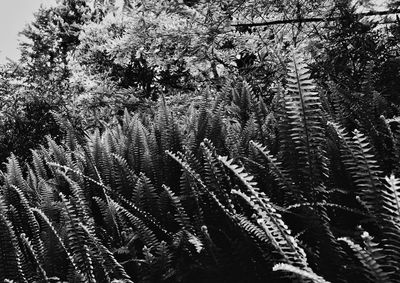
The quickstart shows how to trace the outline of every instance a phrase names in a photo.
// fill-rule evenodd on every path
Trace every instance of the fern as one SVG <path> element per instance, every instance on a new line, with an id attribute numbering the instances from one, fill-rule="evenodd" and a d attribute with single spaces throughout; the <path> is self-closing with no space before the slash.
<path id="1" fill-rule="evenodd" d="M 387 217 L 391 219 L 392 219 L 393 222 L 395 226 L 400 227 L 400 180 L 398 179 L 393 175 L 389 176 L 391 177 L 385 177 L 386 182 L 386 186 L 385 184 L 386 190 L 382 190 L 383 196 L 384 196 L 385 204 L 384 208 L 387 212 Z"/>
<path id="2" fill-rule="evenodd" d="M 159 208 L 153 204 L 158 203 L 159 195 L 156 189 L 149 178 L 145 174 L 141 173 L 138 178 L 132 193 L 132 202 L 136 205 L 141 209 L 150 212 L 152 215 L 157 216 L 160 214 Z"/>
<path id="3" fill-rule="evenodd" d="M 65 165 L 69 164 L 67 155 L 64 149 L 57 144 L 54 140 L 49 137 L 47 137 L 48 145 L 50 154 L 54 157 L 53 158 L 54 162 L 59 163 L 57 164 Z"/>
<path id="4" fill-rule="evenodd" d="M 373 155 L 372 150 L 364 135 L 357 131 L 354 132 L 354 138 L 349 137 L 346 131 L 338 125 L 334 123 L 328 123 L 334 128 L 340 139 L 342 148 L 341 153 L 343 161 L 353 179 L 354 183 L 358 188 L 357 192 L 367 207 L 373 214 L 378 215 L 381 213 L 381 205 L 382 203 L 380 193 L 382 187 L 382 183 L 380 179 L 381 172 Z"/>
<path id="5" fill-rule="evenodd" d="M 112 238 L 113 242 L 120 242 L 121 238 L 121 236 L 119 226 L 117 222 L 117 211 L 116 207 L 112 204 L 108 198 L 106 199 L 108 200 L 102 200 L 101 198 L 97 197 L 93 197 L 94 200 L 99 208 L 103 218 L 103 220 L 105 224 L 105 228 L 110 234 Z"/>
<path id="6" fill-rule="evenodd" d="M 38 223 L 34 215 L 29 206 L 29 202 L 28 201 L 20 190 L 12 184 L 9 188 L 10 191 L 9 194 L 16 194 L 10 200 L 16 207 L 18 215 L 20 219 L 20 225 L 19 229 L 29 237 L 32 239 L 32 246 L 34 250 L 35 256 L 39 264 L 44 264 L 44 249 L 43 242 L 40 235 L 40 228 Z"/>
<path id="7" fill-rule="evenodd" d="M 218 158 L 215 147 L 213 145 L 209 140 L 205 139 L 200 145 L 203 151 L 204 165 L 205 185 L 211 189 L 215 193 L 219 200 L 230 213 L 236 213 L 234 204 L 231 199 L 229 195 L 230 190 L 232 186 L 233 186 L 229 177 L 224 170 L 224 168 L 219 161 Z"/>
<path id="8" fill-rule="evenodd" d="M 9 185 L 13 185 L 20 189 L 25 193 L 30 193 L 31 191 L 27 185 L 26 181 L 24 179 L 22 171 L 19 163 L 16 157 L 12 154 L 8 160 L 7 166 L 6 183 Z"/>
<path id="9" fill-rule="evenodd" d="M 2 197 L 0 194 L 0 281 L 13 280 L 23 282 L 27 282 L 22 273 L 20 259 L 19 261 L 20 252 L 17 239 L 15 234 L 11 223 L 6 217 L 6 208 Z"/>
<path id="10" fill-rule="evenodd" d="M 83 219 L 81 219 L 79 210 L 76 204 L 66 199 L 64 195 L 60 195 L 64 206 L 64 210 L 66 226 L 65 228 L 66 232 L 67 239 L 66 245 L 73 256 L 74 262 L 77 267 L 79 271 L 84 277 L 86 281 L 91 282 L 95 282 L 93 270 L 92 259 L 88 249 L 88 244 L 87 237 L 85 233 L 80 226 Z"/>
<path id="11" fill-rule="evenodd" d="M 330 108 L 333 98 L 319 96 L 305 64 L 295 57 L 289 68 L 284 87 L 276 93 L 271 104 L 267 106 L 265 97 L 258 97 L 250 84 L 227 81 L 230 86 L 218 92 L 208 92 L 201 104 L 189 106 L 188 115 L 179 116 L 161 100 L 156 110 L 150 106 L 145 112 L 137 111 L 132 115 L 126 110 L 123 117 L 89 134 L 78 137 L 69 124 L 63 128 L 69 133 L 62 144 L 48 138 L 47 147 L 32 151 L 32 162 L 21 163 L 12 155 L 2 176 L 3 185 L 0 194 L 0 281 L 30 282 L 38 281 L 109 282 L 113 281 L 168 282 L 216 281 L 221 282 L 261 282 L 267 278 L 274 282 L 300 281 L 311 282 L 350 282 L 358 279 L 374 282 L 398 282 L 400 258 L 400 181 L 392 175 L 384 180 L 382 172 L 397 172 L 398 155 L 388 156 L 388 152 L 395 151 L 398 137 L 393 124 L 391 129 L 384 123 L 367 122 L 369 118 L 352 112 L 349 99 L 338 97 L 339 104 Z M 366 136 L 357 131 L 349 132 L 337 124 L 329 122 L 327 138 L 325 118 L 329 114 L 351 126 L 360 125 Z M 365 232 L 356 244 L 347 238 L 359 236 L 361 224 L 373 235 L 375 241 Z M 388 159 L 394 164 L 378 166 Z M 358 120 L 350 123 L 347 114 Z M 374 125 L 373 129 L 366 129 L 365 125 Z M 381 139 L 386 143 L 376 146 Z M 365 222 L 373 217 L 374 222 Z"/>
<path id="12" fill-rule="evenodd" d="M 66 259 L 68 266 L 72 268 L 79 277 L 79 272 L 74 262 L 74 260 L 64 244 L 63 240 L 60 237 L 58 233 L 49 219 L 43 212 L 36 208 L 31 208 L 31 209 L 35 216 L 40 226 L 41 231 L 45 233 L 47 241 L 52 243 L 55 250 L 49 250 L 46 251 L 49 255 L 50 264 L 52 264 L 54 260 L 50 255 L 51 253 L 56 252 L 57 258 L 58 260 L 61 257 Z M 55 266 L 56 270 L 60 270 L 60 266 Z M 49 249 L 49 243 L 45 247 Z M 61 273 L 60 275 L 66 276 Z"/>
<path id="13" fill-rule="evenodd" d="M 113 194 L 116 199 L 118 199 L 119 203 L 126 206 L 127 207 L 131 210 L 135 211 L 135 213 L 139 214 L 141 218 L 142 219 L 155 227 L 167 236 L 169 236 L 169 232 L 162 227 L 154 217 L 145 211 L 139 208 L 133 203 L 122 196 L 116 192 L 112 192 L 109 187 L 104 186 L 103 184 L 85 175 L 80 172 L 68 167 L 53 163 L 49 163 L 49 165 L 65 169 L 63 170 L 71 171 L 81 176 L 85 179 L 101 188 L 103 192 L 103 196 L 107 197 L 109 193 L 110 194 Z"/>
<path id="14" fill-rule="evenodd" d="M 304 268 L 308 267 L 306 256 L 303 250 L 298 245 L 294 238 L 292 237 L 289 229 L 282 220 L 280 214 L 278 214 L 271 204 L 268 198 L 257 188 L 252 176 L 244 172 L 244 168 L 233 164 L 233 160 L 229 160 L 225 157 L 220 157 L 219 160 L 228 168 L 232 171 L 245 187 L 251 196 L 234 189 L 233 193 L 237 194 L 243 198 L 252 208 L 258 216 L 257 222 L 261 227 L 281 254 L 287 261 L 287 262 L 298 266 Z"/>
<path id="15" fill-rule="evenodd" d="M 42 261 L 40 261 L 31 241 L 27 238 L 25 234 L 24 233 L 20 235 L 20 238 L 22 242 L 23 247 L 22 249 L 23 253 L 25 253 L 29 261 L 29 265 L 30 263 L 34 268 L 35 273 L 39 275 L 37 280 L 41 280 L 45 282 L 48 281 L 48 278 L 45 270 L 44 269 Z"/>
<path id="16" fill-rule="evenodd" d="M 270 168 L 271 173 L 274 177 L 276 181 L 279 185 L 285 192 L 284 196 L 291 199 L 287 200 L 293 203 L 293 201 L 297 202 L 299 197 L 301 197 L 301 194 L 290 176 L 289 172 L 283 168 L 282 163 L 277 160 L 268 150 L 259 143 L 255 143 L 254 141 L 250 141 L 250 144 L 261 153 L 264 158 L 268 161 Z"/>
<path id="17" fill-rule="evenodd" d="M 175 210 L 176 210 L 176 216 L 175 218 L 180 225 L 182 229 L 186 229 L 189 231 L 193 231 L 193 228 L 191 223 L 191 219 L 190 219 L 181 203 L 180 199 L 173 193 L 171 189 L 164 185 L 163 184 L 163 189 L 165 190 L 169 197 Z"/>
<path id="18" fill-rule="evenodd" d="M 389 274 L 387 274 L 373 256 L 362 248 L 360 245 L 354 243 L 350 240 L 346 238 L 340 238 L 339 240 L 344 242 L 352 249 L 356 256 L 364 266 L 365 266 L 370 278 L 369 278 L 371 282 L 389 282 Z"/>
<path id="19" fill-rule="evenodd" d="M 200 106 L 197 122 L 198 122 L 196 132 L 196 143 L 199 144 L 207 135 L 209 119 L 209 114 L 208 116 L 207 110 L 209 102 L 209 91 L 208 89 L 205 93 L 203 100 Z"/>
<path id="20" fill-rule="evenodd" d="M 45 180 L 49 178 L 48 177 L 46 169 L 42 158 L 38 152 L 34 150 L 32 150 L 32 159 L 35 171 L 37 177 Z"/>
<path id="21" fill-rule="evenodd" d="M 326 179 L 327 171 L 327 162 L 324 150 L 324 133 L 321 116 L 321 103 L 317 92 L 304 63 L 303 63 L 294 56 L 294 60 L 289 63 L 289 70 L 287 79 L 288 83 L 287 88 L 288 94 L 285 98 L 286 108 L 288 112 L 288 123 L 290 123 L 290 135 L 300 156 L 298 165 L 301 169 L 300 170 L 305 176 L 307 184 L 316 185 Z"/>
<path id="22" fill-rule="evenodd" d="M 251 238 L 263 256 L 266 261 L 271 261 L 271 252 L 266 244 L 271 242 L 275 249 L 279 250 L 280 249 L 276 242 L 273 242 L 273 238 L 270 234 L 266 234 L 266 231 L 257 224 L 254 223 L 246 217 L 242 215 L 235 215 L 238 224 Z"/>
<path id="23" fill-rule="evenodd" d="M 211 199 L 224 213 L 226 215 L 231 218 L 231 212 L 228 210 L 226 208 L 220 201 L 217 197 L 214 192 L 210 191 L 204 183 L 200 176 L 191 168 L 189 164 L 176 155 L 171 152 L 167 151 L 167 154 L 179 163 L 186 172 L 199 184 L 201 189 L 207 196 L 211 198 Z"/>
<path id="24" fill-rule="evenodd" d="M 386 260 L 391 266 L 395 267 L 393 275 L 393 280 L 399 280 L 398 271 L 399 271 L 398 267 L 400 263 L 400 185 L 399 187 L 400 181 L 392 175 L 385 178 L 386 182 L 385 189 L 382 190 L 383 205 L 382 222 L 382 228 L 383 236 L 382 243 L 384 248 L 384 252 L 387 256 Z"/>
<path id="25" fill-rule="evenodd" d="M 279 263 L 281 264 L 277 264 L 273 267 L 273 271 L 283 271 L 292 273 L 300 276 L 304 278 L 312 280 L 312 282 L 319 283 L 329 283 L 328 281 L 314 273 L 309 271 L 303 270 L 295 266 L 289 264 Z"/>
<path id="26" fill-rule="evenodd" d="M 89 244 L 94 247 L 97 251 L 98 255 L 97 255 L 102 264 L 105 273 L 108 278 L 111 274 L 113 279 L 124 279 L 128 283 L 132 282 L 124 269 L 116 260 L 110 251 L 102 244 L 100 242 L 89 230 L 84 224 L 80 224 L 81 229 L 86 235 L 89 240 Z"/>
<path id="27" fill-rule="evenodd" d="M 116 203 L 112 203 L 116 208 L 118 213 L 123 217 L 134 227 L 135 227 L 140 238 L 148 247 L 155 247 L 158 245 L 159 241 L 157 237 L 154 232 L 137 217 L 121 206 Z"/>
<path id="28" fill-rule="evenodd" d="M 77 208 L 79 212 L 79 214 L 82 219 L 86 224 L 86 225 L 90 226 L 92 231 L 94 230 L 93 223 L 91 223 L 89 205 L 87 198 L 83 189 L 79 184 L 75 182 L 65 174 L 61 172 L 60 173 L 60 174 L 65 181 L 69 184 L 72 194 L 77 205 Z"/>
<path id="29" fill-rule="evenodd" d="M 114 159 L 114 173 L 113 171 L 115 182 L 115 189 L 126 198 L 130 198 L 132 194 L 132 186 L 138 178 L 136 174 L 131 170 L 126 160 L 121 156 L 116 154 L 112 154 L 112 158 Z"/>

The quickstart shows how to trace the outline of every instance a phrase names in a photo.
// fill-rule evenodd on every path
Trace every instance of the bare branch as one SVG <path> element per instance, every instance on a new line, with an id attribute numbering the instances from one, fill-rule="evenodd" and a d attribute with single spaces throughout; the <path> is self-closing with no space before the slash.
<path id="1" fill-rule="evenodd" d="M 234 24 L 231 26 L 244 27 L 249 27 L 266 26 L 286 24 L 300 23 L 317 22 L 327 22 L 336 21 L 344 18 L 342 17 L 314 17 L 310 18 L 300 18 L 284 20 L 279 20 L 266 22 L 254 23 L 246 23 Z M 378 11 L 373 11 L 362 13 L 356 13 L 355 15 L 361 18 L 361 17 L 372 16 L 381 16 L 393 14 L 398 14 L 400 13 L 400 9 L 396 10 Z"/>

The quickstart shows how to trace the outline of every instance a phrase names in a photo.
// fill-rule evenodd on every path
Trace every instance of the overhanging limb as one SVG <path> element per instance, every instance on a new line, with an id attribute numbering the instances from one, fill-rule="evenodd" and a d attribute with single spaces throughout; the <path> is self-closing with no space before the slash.
<path id="1" fill-rule="evenodd" d="M 300 23 L 317 22 L 325 22 L 336 21 L 342 19 L 344 19 L 344 17 L 314 17 L 310 18 L 301 18 L 282 20 L 278 20 L 265 22 L 255 23 L 246 23 L 234 24 L 231 26 L 244 27 L 251 27 L 266 26 L 286 24 Z M 393 14 L 398 14 L 400 13 L 400 9 L 396 9 L 398 10 L 377 11 L 373 11 L 362 13 L 357 13 L 353 15 L 360 17 L 371 16 L 381 16 Z"/>

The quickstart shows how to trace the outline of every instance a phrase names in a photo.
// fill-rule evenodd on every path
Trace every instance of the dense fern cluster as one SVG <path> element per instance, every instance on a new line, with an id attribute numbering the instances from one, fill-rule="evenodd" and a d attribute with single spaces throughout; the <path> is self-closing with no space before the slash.
<path id="1" fill-rule="evenodd" d="M 47 145 L 32 151 L 32 162 L 21 166 L 15 157 L 11 156 L 2 177 L 0 200 L 0 281 L 31 282 L 263 282 L 400 282 L 400 181 L 391 172 L 398 173 L 399 134 L 396 129 L 398 121 L 381 118 L 380 127 L 384 133 L 385 153 L 376 146 L 383 135 L 370 135 L 343 125 L 338 112 L 333 112 L 332 98 L 321 97 L 303 63 L 295 57 L 289 67 L 286 85 L 278 88 L 273 103 L 268 106 L 254 94 L 248 83 L 228 84 L 216 96 L 206 95 L 198 107 L 189 107 L 186 115 L 176 117 L 163 102 L 154 113 L 125 113 L 123 118 L 101 132 L 96 131 L 83 137 L 69 125 L 65 142 L 59 145 L 49 137 Z M 393 162 L 386 163 L 387 153 Z"/>

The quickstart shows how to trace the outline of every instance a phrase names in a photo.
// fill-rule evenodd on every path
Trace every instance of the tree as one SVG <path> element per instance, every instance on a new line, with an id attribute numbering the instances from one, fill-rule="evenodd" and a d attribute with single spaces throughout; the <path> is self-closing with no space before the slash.
<path id="1" fill-rule="evenodd" d="M 91 11 L 84 0 L 63 0 L 57 6 L 39 9 L 35 16 L 35 20 L 26 28 L 21 33 L 28 41 L 21 44 L 21 54 L 22 52 L 21 62 L 28 68 L 27 77 L 30 77 L 30 82 L 43 85 L 48 85 L 49 81 L 53 81 L 56 85 L 68 79 L 70 75 L 70 71 L 68 67 L 68 58 L 79 43 L 80 26 L 90 19 L 91 15 Z"/>

